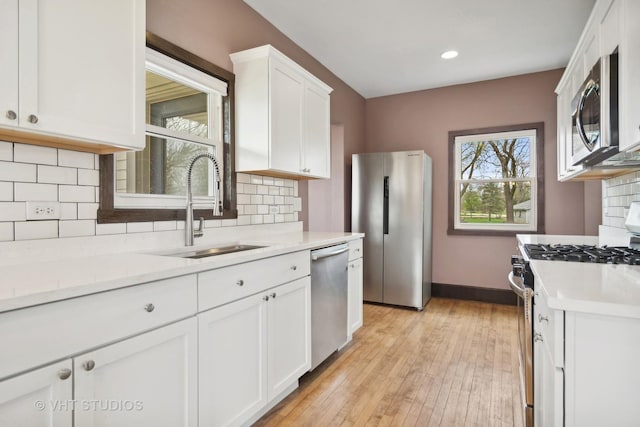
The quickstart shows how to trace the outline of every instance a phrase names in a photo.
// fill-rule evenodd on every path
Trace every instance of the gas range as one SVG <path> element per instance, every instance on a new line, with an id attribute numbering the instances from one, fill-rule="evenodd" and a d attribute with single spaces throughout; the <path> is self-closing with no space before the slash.
<path id="1" fill-rule="evenodd" d="M 612 264 L 640 265 L 640 250 L 626 247 L 617 247 L 581 245 L 564 245 L 558 244 L 554 245 L 544 244 L 524 244 L 525 250 L 530 259 L 535 260 L 565 261 Z"/>

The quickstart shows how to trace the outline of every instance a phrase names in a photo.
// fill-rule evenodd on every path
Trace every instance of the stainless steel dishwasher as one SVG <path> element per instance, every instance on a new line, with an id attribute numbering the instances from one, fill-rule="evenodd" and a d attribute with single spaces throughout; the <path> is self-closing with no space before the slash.
<path id="1" fill-rule="evenodd" d="M 315 369 L 318 365 L 339 348 L 346 343 L 348 327 L 347 315 L 348 305 L 348 244 L 345 243 L 311 251 L 311 313 L 312 345 L 311 370 Z"/>

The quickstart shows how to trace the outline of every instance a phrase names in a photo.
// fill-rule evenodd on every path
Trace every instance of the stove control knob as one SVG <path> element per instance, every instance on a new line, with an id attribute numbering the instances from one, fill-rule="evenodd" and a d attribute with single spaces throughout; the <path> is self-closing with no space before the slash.
<path id="1" fill-rule="evenodd" d="M 517 264 L 522 264 L 524 261 L 522 257 L 518 255 L 512 255 L 511 258 L 511 263 L 512 265 Z"/>
<path id="2" fill-rule="evenodd" d="M 524 273 L 524 266 L 523 264 L 519 264 L 515 263 L 517 264 L 513 264 L 512 269 L 514 276 L 522 276 Z"/>

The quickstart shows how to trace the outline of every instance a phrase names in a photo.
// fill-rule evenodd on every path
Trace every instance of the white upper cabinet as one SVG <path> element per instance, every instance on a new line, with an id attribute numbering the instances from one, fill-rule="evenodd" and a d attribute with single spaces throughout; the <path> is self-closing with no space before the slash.
<path id="1" fill-rule="evenodd" d="M 0 136 L 11 140 L 104 153 L 123 149 L 140 149 L 144 147 L 144 59 L 145 37 L 145 0 L 116 0 L 100 2 L 75 0 L 1 0 L 0 30 L 4 43 L 0 56 L 3 65 L 0 70 Z"/>
<path id="2" fill-rule="evenodd" d="M 293 176 L 309 178 L 330 178 L 330 94 L 332 89 L 270 45 L 231 54 L 236 78 L 236 170 L 240 172 L 252 172 L 276 176 Z"/>
<path id="3" fill-rule="evenodd" d="M 621 34 L 621 40 L 619 46 L 619 127 L 620 149 L 627 151 L 640 150 L 640 25 L 638 18 L 640 14 L 640 2 L 636 0 L 615 0 L 619 5 L 617 15 L 619 19 L 617 26 Z M 610 25 L 615 29 L 615 24 Z"/>

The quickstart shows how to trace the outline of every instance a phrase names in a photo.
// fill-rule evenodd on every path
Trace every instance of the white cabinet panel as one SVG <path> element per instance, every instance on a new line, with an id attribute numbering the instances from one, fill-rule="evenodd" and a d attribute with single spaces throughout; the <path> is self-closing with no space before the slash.
<path id="1" fill-rule="evenodd" d="M 106 2 L 97 2 L 73 0 L 2 0 L 2 32 L 6 48 L 2 53 L 3 70 L 1 74 L 0 94 L 3 98 L 0 125 L 19 132 L 18 136 L 37 141 L 36 135 L 55 138 L 63 138 L 68 147 L 69 140 L 79 141 L 85 149 L 94 145 L 97 151 L 109 150 L 104 146 L 114 146 L 139 149 L 144 147 L 144 57 L 145 35 L 145 0 L 117 0 Z M 15 120 L 7 120 L 6 110 L 16 111 Z"/>
<path id="2" fill-rule="evenodd" d="M 126 427 L 153 426 L 197 427 L 197 322 L 194 317 L 79 356 L 74 359 L 74 398 L 78 402 L 74 416 L 74 425 L 83 427 L 116 426 Z"/>
<path id="3" fill-rule="evenodd" d="M 270 107 L 271 127 L 270 150 L 270 168 L 285 171 L 300 172 L 301 143 L 303 136 L 303 119 L 304 81 L 302 77 L 288 66 L 277 59 L 273 58 L 270 62 Z"/>
<path id="4" fill-rule="evenodd" d="M 279 176 L 298 176 L 308 178 L 330 178 L 330 88 L 314 76 L 271 46 L 267 45 L 232 54 L 231 58 L 236 76 L 236 170 L 240 172 L 251 172 Z"/>
<path id="5" fill-rule="evenodd" d="M 41 427 L 72 427 L 72 395 L 72 359 L 67 360 L 47 366 L 7 380 L 0 382 L 0 426 Z"/>
<path id="6" fill-rule="evenodd" d="M 348 294 L 349 308 L 348 310 L 349 338 L 351 338 L 352 334 L 363 325 L 363 261 L 361 257 L 357 259 L 349 262 L 348 283 Z"/>
<path id="7" fill-rule="evenodd" d="M 617 0 L 617 2 L 623 1 L 624 8 L 621 12 L 621 19 L 620 24 L 622 35 L 619 50 L 619 97 L 620 113 L 619 117 L 620 123 L 620 150 L 640 150 L 640 77 L 640 54 L 640 23 L 637 19 L 640 15 L 640 2 L 636 0 Z"/>
<path id="8" fill-rule="evenodd" d="M 266 377 L 267 361 L 267 302 L 263 293 L 202 313 L 198 315 L 199 329 L 199 408 L 200 426 L 230 426 L 241 425 L 267 404 L 267 381 Z"/>
<path id="9" fill-rule="evenodd" d="M 19 70 L 17 66 L 19 57 L 18 46 L 18 0 L 0 0 L 0 33 L 3 43 L 2 49 L 0 49 L 0 86 L 0 125 L 13 127 L 18 125 L 17 115 L 19 106 L 18 82 L 19 78 Z"/>
<path id="10" fill-rule="evenodd" d="M 311 319 L 310 276 L 278 287 L 268 293 L 269 298 L 268 305 L 268 396 L 269 400 L 276 397 L 299 379 L 311 367 Z"/>

